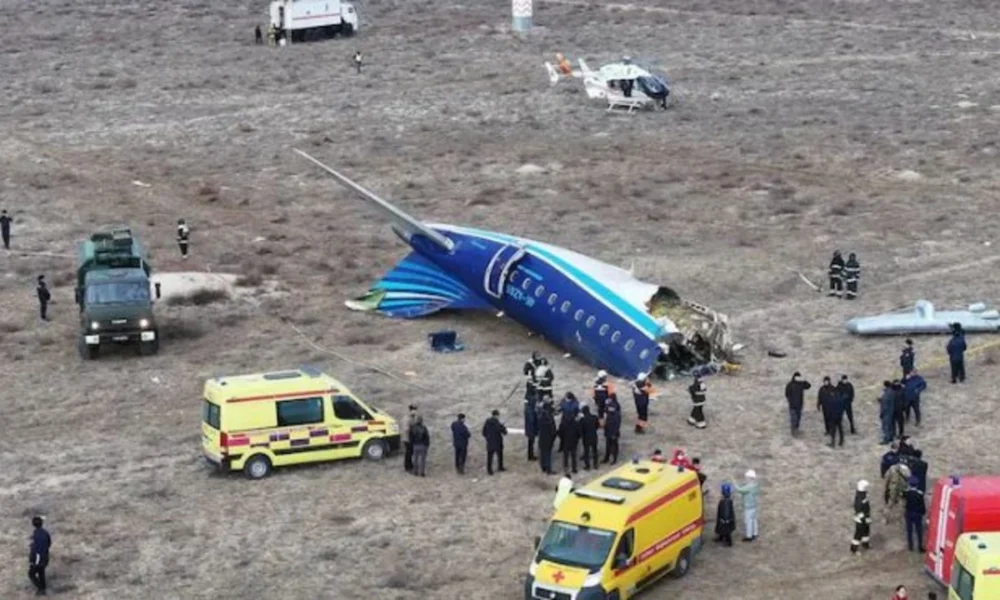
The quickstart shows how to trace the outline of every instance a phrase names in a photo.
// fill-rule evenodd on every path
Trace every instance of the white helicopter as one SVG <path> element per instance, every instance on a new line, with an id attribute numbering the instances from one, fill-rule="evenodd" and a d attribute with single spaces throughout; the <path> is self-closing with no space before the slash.
<path id="1" fill-rule="evenodd" d="M 583 78 L 585 90 L 589 98 L 608 100 L 608 111 L 616 107 L 627 108 L 629 112 L 657 103 L 666 110 L 670 91 L 669 84 L 665 77 L 655 73 L 649 68 L 635 63 L 628 57 L 624 57 L 622 61 L 606 64 L 595 71 L 590 69 L 583 59 L 578 60 L 580 67 L 578 71 L 572 70 L 569 63 L 561 54 L 557 54 L 558 67 L 546 61 L 545 66 L 548 72 L 551 84 L 555 85 L 563 77 L 572 77 Z"/>

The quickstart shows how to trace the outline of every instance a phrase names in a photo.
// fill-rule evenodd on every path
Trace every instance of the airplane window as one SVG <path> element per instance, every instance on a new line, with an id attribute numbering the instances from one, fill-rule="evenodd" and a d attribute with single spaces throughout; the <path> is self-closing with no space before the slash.
<path id="1" fill-rule="evenodd" d="M 610 328 L 609 325 L 605 324 L 600 327 L 599 332 L 600 335 L 603 336 L 607 334 Z"/>
<path id="2" fill-rule="evenodd" d="M 509 278 L 510 283 L 515 283 L 517 279 L 520 275 L 520 273 L 518 270 L 514 270 L 514 271 L 510 273 Z"/>
<path id="3" fill-rule="evenodd" d="M 587 319 L 586 323 L 586 327 L 591 328 L 595 325 L 596 321 L 596 317 L 592 315 Z"/>
<path id="4" fill-rule="evenodd" d="M 574 319 L 577 321 L 581 321 L 584 315 L 584 311 L 582 309 L 578 309 L 574 315 Z"/>
<path id="5" fill-rule="evenodd" d="M 548 304 L 551 306 L 556 304 L 558 298 L 557 294 L 554 293 L 549 296 L 548 300 Z"/>
<path id="6" fill-rule="evenodd" d="M 639 356 L 640 360 L 644 360 L 648 357 L 649 353 L 649 350 L 647 349 L 643 349 Z"/>
<path id="7" fill-rule="evenodd" d="M 564 301 L 561 306 L 561 312 L 566 313 L 568 312 L 571 306 L 571 305 L 570 301 Z"/>
<path id="8" fill-rule="evenodd" d="M 634 348 L 635 344 L 634 340 L 630 339 L 626 343 L 624 347 L 626 351 L 630 351 L 633 347 Z"/>
<path id="9" fill-rule="evenodd" d="M 545 290 L 544 285 L 540 284 L 539 284 L 535 292 L 535 296 L 539 298 L 544 294 Z"/>
<path id="10" fill-rule="evenodd" d="M 619 331 L 615 331 L 611 338 L 612 343 L 616 343 L 620 340 L 621 336 L 621 332 Z"/>
<path id="11" fill-rule="evenodd" d="M 524 282 L 522 285 L 522 289 L 526 291 L 531 287 L 532 283 L 532 281 L 530 277 L 529 278 L 525 278 Z"/>

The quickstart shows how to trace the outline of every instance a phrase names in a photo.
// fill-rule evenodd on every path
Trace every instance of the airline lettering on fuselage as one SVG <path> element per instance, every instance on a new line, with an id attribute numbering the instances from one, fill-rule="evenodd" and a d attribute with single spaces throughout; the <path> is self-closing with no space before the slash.
<path id="1" fill-rule="evenodd" d="M 523 303 L 529 308 L 535 306 L 535 298 L 525 293 L 515 285 L 509 284 L 506 287 L 506 293 L 517 301 Z"/>

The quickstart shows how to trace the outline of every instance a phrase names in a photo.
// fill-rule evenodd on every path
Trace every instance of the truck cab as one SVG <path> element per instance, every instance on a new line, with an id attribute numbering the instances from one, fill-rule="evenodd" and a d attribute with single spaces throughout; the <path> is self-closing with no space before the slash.
<path id="1" fill-rule="evenodd" d="M 153 292 L 150 282 L 151 268 L 146 259 L 144 249 L 127 227 L 119 226 L 95 234 L 79 244 L 77 273 L 76 300 L 80 310 L 80 337 L 79 344 L 81 355 L 87 359 L 97 358 L 101 345 L 125 343 L 136 344 L 141 354 L 146 355 L 157 353 L 159 345 L 159 334 L 153 310 L 154 299 L 161 297 L 158 285 Z"/>
<path id="2" fill-rule="evenodd" d="M 1000 597 L 1000 532 L 967 533 L 960 535 L 955 550 L 948 593 L 949 600 L 992 600 Z"/>

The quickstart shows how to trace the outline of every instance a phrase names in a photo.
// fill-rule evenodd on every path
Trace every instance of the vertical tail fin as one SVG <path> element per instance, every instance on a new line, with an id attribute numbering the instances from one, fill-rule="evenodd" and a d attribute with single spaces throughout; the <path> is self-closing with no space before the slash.
<path id="1" fill-rule="evenodd" d="M 550 83 L 552 86 L 558 83 L 560 75 L 557 69 L 549 62 L 545 62 L 545 66 L 548 72 Z"/>
<path id="2" fill-rule="evenodd" d="M 592 76 L 596 75 L 589 67 L 585 62 L 583 58 L 578 59 L 580 67 L 581 74 L 585 77 Z"/>

